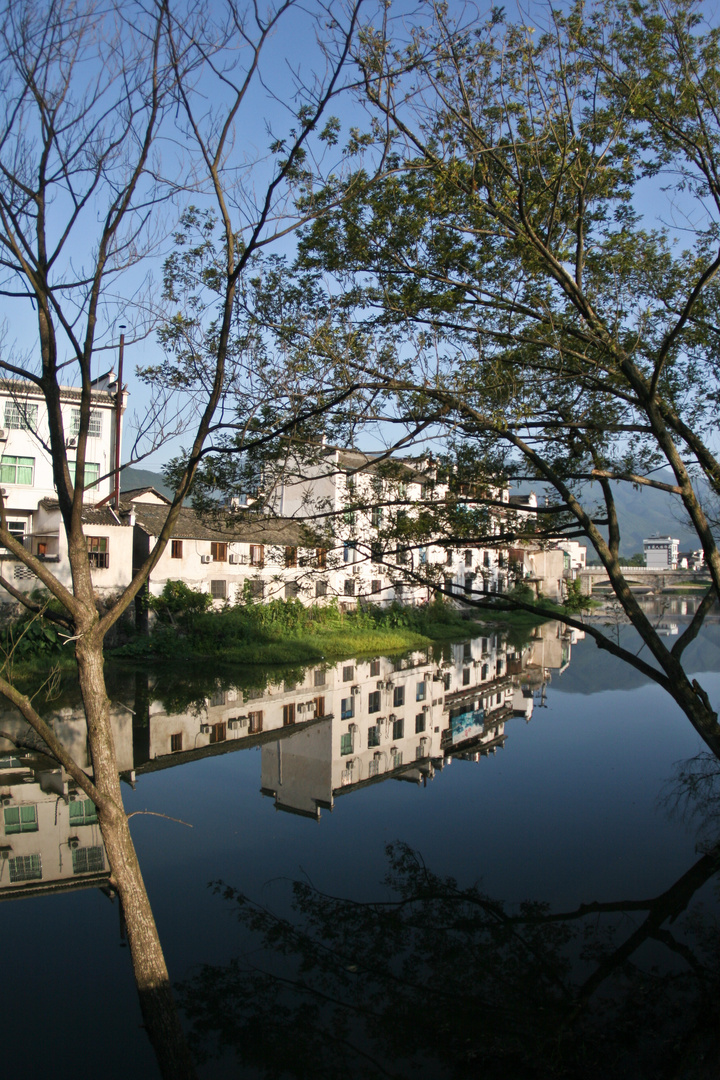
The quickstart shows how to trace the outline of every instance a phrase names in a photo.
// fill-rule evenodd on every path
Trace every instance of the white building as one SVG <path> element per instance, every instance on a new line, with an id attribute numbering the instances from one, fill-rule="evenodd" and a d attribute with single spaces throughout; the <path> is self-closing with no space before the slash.
<path id="1" fill-rule="evenodd" d="M 643 541 L 646 567 L 652 569 L 677 569 L 680 542 L 677 538 L 673 538 L 668 535 L 654 534 Z"/>

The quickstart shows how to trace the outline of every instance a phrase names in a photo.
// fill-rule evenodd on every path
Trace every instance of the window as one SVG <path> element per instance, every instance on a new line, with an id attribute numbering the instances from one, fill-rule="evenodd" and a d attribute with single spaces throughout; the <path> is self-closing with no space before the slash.
<path id="1" fill-rule="evenodd" d="M 324 696 L 319 696 L 315 698 L 314 697 L 315 713 L 316 718 L 325 717 L 325 700 Z"/>
<path id="2" fill-rule="evenodd" d="M 221 542 L 211 542 L 211 557 L 213 562 L 227 562 L 227 555 L 228 547 L 227 543 Z"/>
<path id="3" fill-rule="evenodd" d="M 377 677 L 380 675 L 381 667 L 379 658 L 370 661 L 370 677 Z"/>
<path id="4" fill-rule="evenodd" d="M 37 809 L 35 805 L 23 805 L 19 806 L 4 807 L 4 815 L 5 831 L 6 835 L 27 832 L 33 832 L 38 831 L 37 813 Z"/>
<path id="5" fill-rule="evenodd" d="M 380 711 L 381 705 L 381 692 L 378 690 L 369 694 L 368 703 L 368 712 L 372 714 Z"/>
<path id="6" fill-rule="evenodd" d="M 470 595 L 472 592 L 474 581 L 474 575 L 470 574 L 466 574 L 464 582 L 464 591 L 466 595 Z"/>
<path id="7" fill-rule="evenodd" d="M 263 567 L 264 565 L 264 545 L 250 545 L 250 566 Z"/>
<path id="8" fill-rule="evenodd" d="M 183 748 L 183 732 L 175 733 L 170 736 L 170 747 L 171 753 L 181 752 Z"/>
<path id="9" fill-rule="evenodd" d="M 260 580 L 250 580 L 245 582 L 248 589 L 249 595 L 252 599 L 262 600 L 264 597 L 264 582 Z"/>
<path id="10" fill-rule="evenodd" d="M 297 567 L 298 557 L 297 547 L 293 546 L 285 546 L 285 568 L 293 568 Z"/>
<path id="11" fill-rule="evenodd" d="M 77 799 L 69 803 L 69 818 L 71 827 L 76 827 L 97 824 L 97 810 L 95 804 L 90 799 Z"/>
<path id="12" fill-rule="evenodd" d="M 84 490 L 90 489 L 97 486 L 100 473 L 100 467 L 99 463 L 86 461 L 84 469 Z M 68 466 L 72 482 L 75 486 L 76 461 L 68 461 Z"/>
<path id="13" fill-rule="evenodd" d="M 382 544 L 374 541 L 371 545 L 371 562 L 374 564 L 382 563 L 383 555 Z"/>
<path id="14" fill-rule="evenodd" d="M 427 548 L 424 546 L 420 546 L 418 550 L 419 556 L 419 561 L 420 565 L 427 565 Z"/>
<path id="15" fill-rule="evenodd" d="M 486 550 L 483 553 L 483 567 L 489 568 L 491 564 L 490 561 L 490 552 Z"/>
<path id="16" fill-rule="evenodd" d="M 355 581 L 352 579 L 345 579 L 344 584 L 344 596 L 355 596 Z"/>
<path id="17" fill-rule="evenodd" d="M 327 564 L 327 550 L 324 548 L 316 548 L 316 564 L 318 568 L 322 569 L 326 568 Z"/>
<path id="18" fill-rule="evenodd" d="M 469 642 L 465 642 L 463 646 L 463 661 L 467 663 L 472 660 L 472 644 Z"/>
<path id="19" fill-rule="evenodd" d="M 326 596 L 328 587 L 327 581 L 323 580 L 317 580 L 315 583 L 315 598 L 321 598 Z"/>
<path id="20" fill-rule="evenodd" d="M 283 706 L 283 726 L 289 726 L 295 724 L 295 703 L 290 703 Z"/>
<path id="21" fill-rule="evenodd" d="M 405 701 L 405 686 L 395 686 L 393 694 L 393 707 L 400 707 L 404 705 Z"/>
<path id="22" fill-rule="evenodd" d="M 8 530 L 15 539 L 22 544 L 24 544 L 26 521 L 19 519 L 8 519 L 7 524 Z M 38 545 L 38 555 L 42 554 L 39 549 L 41 545 Z"/>
<path id="23" fill-rule="evenodd" d="M 393 735 L 392 733 L 393 740 L 401 739 L 404 735 L 404 718 L 397 718 L 393 723 Z"/>
<path id="24" fill-rule="evenodd" d="M 253 734 L 261 732 L 263 729 L 263 710 L 248 712 L 248 730 L 249 734 Z"/>
<path id="25" fill-rule="evenodd" d="M 25 856 L 19 856 L 9 859 L 10 883 L 18 883 L 33 880 L 38 880 L 42 879 L 42 872 L 41 857 L 39 853 Z"/>
<path id="26" fill-rule="evenodd" d="M 341 700 L 341 720 L 350 719 L 354 717 L 354 696 L 349 697 Z"/>
<path id="27" fill-rule="evenodd" d="M 343 667 L 343 681 L 351 681 L 354 679 L 355 671 L 354 665 L 347 665 Z"/>
<path id="28" fill-rule="evenodd" d="M 347 755 L 351 754 L 353 749 L 352 742 L 352 733 L 346 733 L 341 735 L 341 750 L 340 748 L 341 755 Z"/>
<path id="29" fill-rule="evenodd" d="M 406 565 L 409 560 L 409 554 L 407 550 L 397 546 L 396 549 L 396 565 Z"/>
<path id="30" fill-rule="evenodd" d="M 216 707 L 225 705 L 227 697 L 225 690 L 217 690 L 210 696 L 209 701 L 210 707 Z"/>
<path id="31" fill-rule="evenodd" d="M 416 686 L 416 702 L 420 702 L 425 700 L 426 696 L 426 684 L 424 680 L 417 683 Z"/>
<path id="32" fill-rule="evenodd" d="M 210 743 L 212 744 L 222 742 L 226 740 L 226 724 L 223 722 L 219 722 L 211 725 L 210 738 Z"/>
<path id="33" fill-rule="evenodd" d="M 452 549 L 448 549 L 446 552 L 446 565 L 451 565 L 453 560 L 453 554 Z"/>
<path id="34" fill-rule="evenodd" d="M 355 522 L 355 511 L 348 510 L 343 513 L 343 521 L 347 524 L 352 526 Z"/>
<path id="35" fill-rule="evenodd" d="M 180 540 L 171 540 L 171 559 L 182 559 L 183 555 L 183 542 Z"/>
<path id="36" fill-rule="evenodd" d="M 294 599 L 298 597 L 300 590 L 300 586 L 296 580 L 285 582 L 284 589 L 284 595 L 285 599 Z"/>
<path id="37" fill-rule="evenodd" d="M 415 722 L 415 730 L 416 734 L 424 732 L 426 728 L 426 714 L 422 712 L 416 715 Z"/>
<path id="38" fill-rule="evenodd" d="M 317 668 L 314 672 L 314 687 L 324 687 L 326 684 L 326 670 L 323 668 Z"/>
<path id="39" fill-rule="evenodd" d="M 380 746 L 380 729 L 379 725 L 373 725 L 368 728 L 367 740 L 367 744 L 369 748 Z"/>
<path id="40" fill-rule="evenodd" d="M 370 777 L 375 776 L 379 774 L 379 760 L 372 760 L 368 762 L 368 776 Z"/>
<path id="41" fill-rule="evenodd" d="M 481 680 L 486 680 L 489 675 L 489 666 L 487 663 L 482 665 L 481 672 Z"/>
<path id="42" fill-rule="evenodd" d="M 8 455 L 1 455 L 0 460 L 0 484 L 32 485 L 34 473 L 34 458 Z"/>
<path id="43" fill-rule="evenodd" d="M 95 438 L 100 438 L 102 435 L 102 413 L 98 410 L 91 410 L 90 415 L 88 431 L 88 437 Z M 80 429 L 80 414 L 81 410 L 78 408 L 72 408 L 70 434 L 75 437 L 78 436 Z"/>
<path id="44" fill-rule="evenodd" d="M 210 589 L 211 595 L 214 600 L 225 600 L 227 597 L 227 583 L 225 579 L 216 579 L 210 581 Z"/>
<path id="45" fill-rule="evenodd" d="M 371 593 L 376 595 L 381 593 L 382 589 L 382 583 L 380 579 L 372 579 L 371 584 Z"/>
<path id="46" fill-rule="evenodd" d="M 382 507 L 376 506 L 371 509 L 371 523 L 373 527 L 379 528 L 382 523 Z"/>
<path id="47" fill-rule="evenodd" d="M 343 559 L 344 563 L 352 563 L 356 561 L 356 553 L 357 545 L 355 541 L 345 541 L 343 549 Z"/>
<path id="48" fill-rule="evenodd" d="M 466 686 L 470 684 L 470 668 L 464 668 L 462 676 L 462 686 Z"/>
<path id="49" fill-rule="evenodd" d="M 403 762 L 403 755 L 402 751 L 396 751 L 392 756 L 392 768 L 397 768 L 401 766 Z"/>
<path id="50" fill-rule="evenodd" d="M 101 845 L 83 848 L 79 848 L 72 850 L 72 854 L 73 874 L 77 874 L 95 872 L 102 872 L 105 868 L 104 851 Z"/>
<path id="51" fill-rule="evenodd" d="M 88 536 L 87 541 L 88 555 L 90 566 L 97 569 L 104 568 L 109 568 L 109 542 L 107 537 L 100 537 Z"/>
<path id="52" fill-rule="evenodd" d="M 472 566 L 472 550 L 468 549 L 469 550 L 465 550 L 464 557 L 464 564 L 467 568 Z"/>
<path id="53" fill-rule="evenodd" d="M 26 430 L 37 431 L 38 405 L 19 401 L 6 401 L 4 415 L 4 427 L 13 430 Z"/>

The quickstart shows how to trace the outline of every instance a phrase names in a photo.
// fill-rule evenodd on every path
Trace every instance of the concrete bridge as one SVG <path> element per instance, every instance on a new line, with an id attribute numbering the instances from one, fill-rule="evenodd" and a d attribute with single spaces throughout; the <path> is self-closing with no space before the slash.
<path id="1" fill-rule="evenodd" d="M 640 567 L 622 567 L 627 582 L 632 589 L 658 591 L 688 582 L 697 585 L 710 584 L 708 571 L 675 570 Z M 604 567 L 587 567 L 576 575 L 581 583 L 581 589 L 584 594 L 592 594 L 594 586 L 611 588 L 607 573 Z"/>

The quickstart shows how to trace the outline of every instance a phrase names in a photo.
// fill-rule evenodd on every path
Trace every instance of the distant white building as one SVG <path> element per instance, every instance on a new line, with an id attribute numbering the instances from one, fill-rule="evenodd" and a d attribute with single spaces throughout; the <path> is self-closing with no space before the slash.
<path id="1" fill-rule="evenodd" d="M 678 568 L 679 540 L 668 535 L 654 534 L 648 538 L 644 539 L 643 544 L 646 567 L 650 569 L 670 569 L 674 570 Z"/>

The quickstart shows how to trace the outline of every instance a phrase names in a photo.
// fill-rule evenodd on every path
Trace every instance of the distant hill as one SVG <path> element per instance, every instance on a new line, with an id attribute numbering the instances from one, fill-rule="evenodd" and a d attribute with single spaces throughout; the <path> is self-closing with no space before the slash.
<path id="1" fill-rule="evenodd" d="M 627 483 L 614 483 L 613 490 L 619 519 L 621 536 L 620 552 L 625 558 L 643 550 L 643 540 L 656 532 L 678 538 L 681 550 L 691 550 L 700 547 L 697 536 L 677 497 L 657 489 L 642 487 L 637 490 Z M 595 485 L 585 484 L 581 490 L 580 499 L 586 507 L 599 503 L 601 498 L 599 488 Z M 654 478 L 666 483 L 675 483 L 669 471 L 664 470 L 654 474 Z M 518 488 L 522 494 L 534 489 L 531 484 L 525 483 Z M 543 492 L 543 487 L 538 485 L 534 487 L 540 502 Z M 588 552 L 589 559 L 595 553 Z"/>
<path id="2" fill-rule="evenodd" d="M 128 467 L 121 472 L 121 493 L 138 488 L 153 487 L 167 497 L 171 498 L 173 494 L 172 490 L 165 484 L 160 474 L 150 470 L 146 470 L 130 467 Z"/>
<path id="3" fill-rule="evenodd" d="M 630 484 L 616 483 L 614 489 L 621 529 L 621 554 L 626 557 L 643 550 L 643 539 L 654 533 L 669 534 L 679 539 L 681 550 L 695 549 L 699 546 L 697 538 L 686 516 L 682 515 L 677 498 L 660 490 L 649 488 L 634 489 Z M 164 482 L 161 475 L 153 471 L 129 467 L 122 472 L 122 491 L 143 487 L 152 486 L 168 497 L 172 497 L 172 491 Z M 542 486 L 525 483 L 514 489 L 524 494 L 534 489 L 540 501 L 543 494 Z M 586 485 L 583 497 L 586 503 L 599 500 L 599 490 L 590 491 L 591 485 Z M 668 483 L 672 482 L 672 476 L 663 472 L 656 474 L 656 478 Z M 595 553 L 589 552 L 589 559 Z"/>

